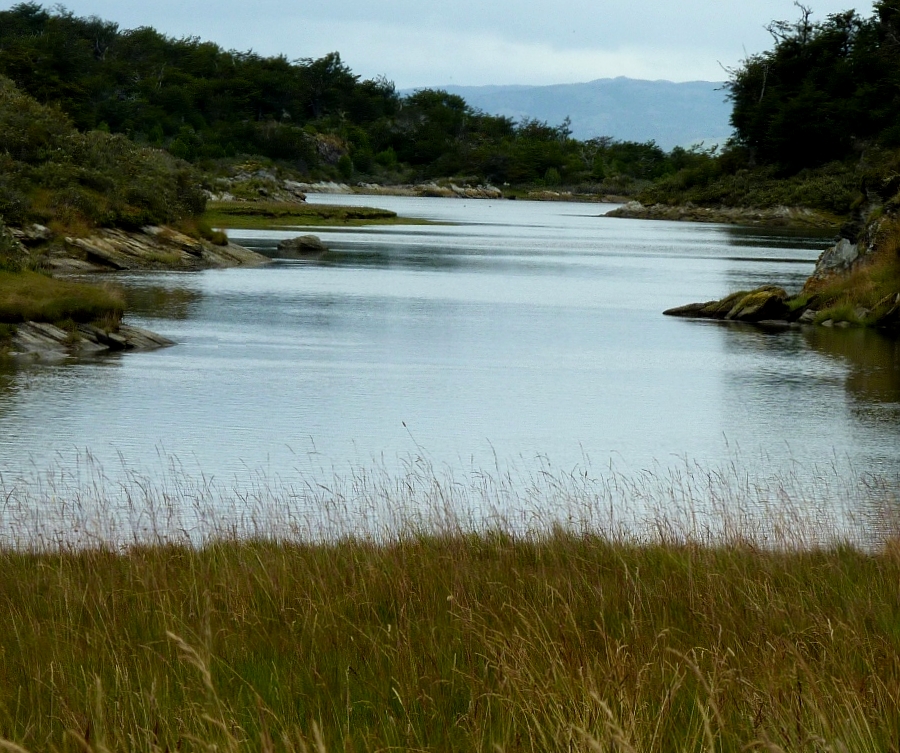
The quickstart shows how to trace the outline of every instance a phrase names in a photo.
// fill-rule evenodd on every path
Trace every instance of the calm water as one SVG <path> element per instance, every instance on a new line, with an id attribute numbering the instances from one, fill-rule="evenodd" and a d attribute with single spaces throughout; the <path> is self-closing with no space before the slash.
<path id="1" fill-rule="evenodd" d="M 0 369 L 0 469 L 7 478 L 77 464 L 88 454 L 113 474 L 122 465 L 152 474 L 176 458 L 188 471 L 219 479 L 381 465 L 388 468 L 414 455 L 461 470 L 550 461 L 559 469 L 610 464 L 627 473 L 686 457 L 713 466 L 739 455 L 747 465 L 811 468 L 838 458 L 863 471 L 895 474 L 900 468 L 900 352 L 897 344 L 872 333 L 816 329 L 769 333 L 750 328 L 665 318 L 662 309 L 771 282 L 798 289 L 828 239 L 743 228 L 600 218 L 607 205 L 322 196 L 313 201 L 378 205 L 409 215 L 458 224 L 316 231 L 333 250 L 323 260 L 278 263 L 263 268 L 191 273 L 136 274 L 118 278 L 130 298 L 131 321 L 178 341 L 170 350 L 61 364 Z M 233 239 L 269 251 L 294 232 L 232 232 Z"/>

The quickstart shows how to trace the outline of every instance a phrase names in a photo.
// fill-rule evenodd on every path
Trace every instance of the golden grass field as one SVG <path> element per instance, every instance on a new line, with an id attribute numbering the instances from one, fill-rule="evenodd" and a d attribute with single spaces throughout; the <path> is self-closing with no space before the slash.
<path id="1" fill-rule="evenodd" d="M 75 751 L 892 751 L 900 744 L 900 552 L 893 533 L 897 486 L 890 479 L 848 478 L 827 470 L 812 488 L 784 476 L 761 484 L 736 468 L 712 474 L 695 468 L 639 478 L 538 473 L 526 480 L 483 473 L 460 481 L 413 463 L 404 473 L 362 471 L 327 484 L 252 484 L 238 492 L 179 477 L 160 483 L 49 480 L 26 488 L 9 479 L 0 482 L 0 616 L 0 750 Z M 842 496 L 856 517 L 826 512 Z M 634 504 L 630 524 L 614 525 L 622 505 Z M 558 512 L 542 519 L 537 512 L 546 501 Z"/>

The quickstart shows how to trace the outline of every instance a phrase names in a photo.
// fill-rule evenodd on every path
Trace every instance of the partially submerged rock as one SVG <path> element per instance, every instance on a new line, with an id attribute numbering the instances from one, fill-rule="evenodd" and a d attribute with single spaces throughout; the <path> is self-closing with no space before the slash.
<path id="1" fill-rule="evenodd" d="M 116 331 L 110 331 L 91 325 L 79 325 L 73 329 L 64 329 L 52 324 L 40 322 L 27 322 L 17 326 L 13 336 L 10 356 L 29 357 L 41 360 L 57 360 L 74 356 L 87 356 L 119 351 L 148 351 L 175 345 L 173 341 L 149 330 L 121 323 Z"/>
<path id="2" fill-rule="evenodd" d="M 664 314 L 670 316 L 712 319 L 752 323 L 771 322 L 787 322 L 792 315 L 787 303 L 788 295 L 784 289 L 773 286 L 764 286 L 754 290 L 734 293 L 720 300 L 695 303 L 666 310 Z"/>
<path id="3" fill-rule="evenodd" d="M 301 259 L 318 258 L 325 254 L 329 249 L 318 236 L 312 235 L 305 235 L 281 241 L 277 247 L 280 258 Z"/>

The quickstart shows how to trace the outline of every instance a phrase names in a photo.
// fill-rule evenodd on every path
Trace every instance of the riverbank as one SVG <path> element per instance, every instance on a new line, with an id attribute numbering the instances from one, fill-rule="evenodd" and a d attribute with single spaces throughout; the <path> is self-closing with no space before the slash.
<path id="1" fill-rule="evenodd" d="M 697 206 L 690 203 L 678 205 L 655 204 L 646 206 L 638 201 L 630 201 L 609 212 L 604 216 L 621 218 L 712 223 L 771 227 L 790 227 L 838 230 L 846 219 L 820 210 L 798 207 L 779 206 L 767 208 L 721 206 L 717 207 Z"/>
<path id="2" fill-rule="evenodd" d="M 69 274 L 158 269 L 192 270 L 269 263 L 266 257 L 231 243 L 221 235 L 220 244 L 187 235 L 168 227 L 146 227 L 136 232 L 98 227 L 82 237 L 57 237 L 45 227 L 8 228 L 0 227 L 0 355 L 54 360 L 119 351 L 150 350 L 171 345 L 172 341 L 154 333 L 122 323 L 126 303 L 121 292 L 113 287 L 66 279 Z"/>
<path id="3" fill-rule="evenodd" d="M 750 291 L 738 291 L 718 300 L 687 304 L 663 312 L 669 316 L 755 323 L 773 327 L 815 325 L 844 327 L 859 326 L 872 327 L 900 333 L 900 218 L 873 209 L 870 217 L 860 219 L 861 235 L 855 242 L 843 237 L 819 256 L 814 270 L 799 294 L 790 296 L 780 287 L 769 285 Z"/>
<path id="4" fill-rule="evenodd" d="M 30 553 L 0 549 L 0 602 L 7 620 L 0 634 L 0 719 L 9 750 L 279 750 L 286 751 L 469 750 L 540 751 L 747 749 L 884 751 L 898 739 L 895 697 L 900 693 L 900 558 L 893 543 L 868 554 L 843 546 L 810 551 L 768 551 L 736 538 L 723 546 L 659 540 L 644 544 L 561 530 L 538 538 L 518 538 L 503 532 L 399 533 L 386 542 L 354 538 L 331 544 L 224 540 L 197 547 L 180 544 L 75 550 L 62 548 Z"/>
<path id="5" fill-rule="evenodd" d="M 300 226 L 361 227 L 375 225 L 423 225 L 438 224 L 425 219 L 400 217 L 393 211 L 369 207 L 353 207 L 297 202 L 265 201 L 231 201 L 227 202 L 210 202 L 202 220 L 211 226 L 228 229 L 261 229 Z"/>

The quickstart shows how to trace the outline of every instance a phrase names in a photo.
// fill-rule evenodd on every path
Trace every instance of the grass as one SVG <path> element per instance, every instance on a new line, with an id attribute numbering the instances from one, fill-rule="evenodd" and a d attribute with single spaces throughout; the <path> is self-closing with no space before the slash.
<path id="1" fill-rule="evenodd" d="M 100 320 L 118 322 L 124 309 L 124 300 L 120 292 L 109 288 L 53 278 L 37 272 L 0 272 L 0 323 L 13 324 L 29 321 L 49 322 L 53 323 L 69 320 L 82 323 Z"/>
<path id="2" fill-rule="evenodd" d="M 692 470 L 656 479 L 539 474 L 518 493 L 506 478 L 477 474 L 465 484 L 416 468 L 396 478 L 365 472 L 351 478 L 272 492 L 270 518 L 253 483 L 230 502 L 207 481 L 88 483 L 83 492 L 0 481 L 6 501 L 0 508 L 6 544 L 0 548 L 0 735 L 7 750 L 500 751 L 895 751 L 900 735 L 900 550 L 887 527 L 869 546 L 851 546 L 836 527 L 832 541 L 810 546 L 807 523 L 797 518 L 776 541 L 739 511 L 752 500 L 804 493 L 783 477 L 765 489 L 736 469 L 722 476 Z M 681 521 L 651 513 L 641 533 L 599 524 L 616 498 L 642 506 L 653 496 L 662 504 L 695 506 Z M 516 505 L 529 498 L 536 505 L 566 501 L 559 522 L 537 523 L 524 506 L 504 521 L 485 514 L 478 523 L 459 506 Z M 864 479 L 862 505 L 895 515 L 897 486 Z M 95 533 L 127 512 L 148 536 L 133 530 L 131 544 Z M 354 530 L 351 518 L 377 509 L 399 518 Z M 825 478 L 833 498 L 858 491 L 851 481 Z M 38 536 L 32 524 L 63 532 L 63 538 Z M 759 521 L 768 526 L 779 516 L 760 509 Z M 704 504 L 727 489 L 731 491 L 701 514 Z M 17 522 L 25 538 L 8 539 Z"/>
<path id="3" fill-rule="evenodd" d="M 414 225 L 435 224 L 427 220 L 398 217 L 395 212 L 375 208 L 272 202 L 210 202 L 202 221 L 212 227 L 252 229 L 286 226 L 356 226 L 379 225 Z"/>
<path id="4" fill-rule="evenodd" d="M 817 322 L 828 320 L 858 324 L 877 325 L 880 319 L 897 304 L 896 296 L 900 295 L 900 224 L 895 220 L 883 221 L 876 243 L 876 249 L 868 263 L 856 267 L 851 273 L 839 275 L 821 281 L 809 280 L 799 300 L 818 310 Z"/>

